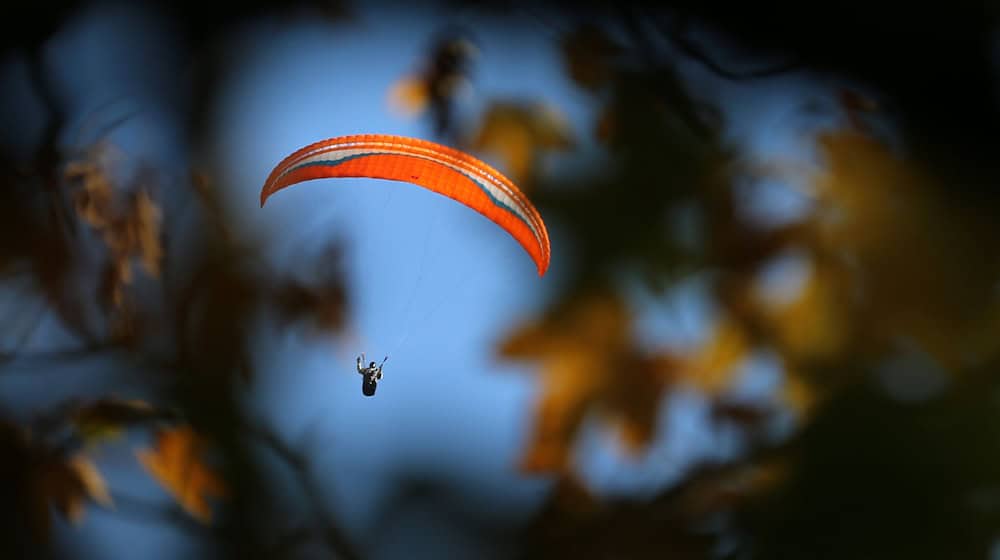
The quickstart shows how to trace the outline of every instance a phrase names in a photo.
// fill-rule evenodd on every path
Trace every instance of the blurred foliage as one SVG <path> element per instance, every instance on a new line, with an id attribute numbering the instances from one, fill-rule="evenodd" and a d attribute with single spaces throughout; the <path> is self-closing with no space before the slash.
<path id="1" fill-rule="evenodd" d="M 543 395 L 537 409 L 533 439 L 524 453 L 522 469 L 531 472 L 562 472 L 569 468 L 570 445 L 590 409 L 599 409 L 612 420 L 620 424 L 625 442 L 633 448 L 641 448 L 652 439 L 659 403 L 671 371 L 669 358 L 642 355 L 634 346 L 629 326 L 630 317 L 622 302 L 609 293 L 572 300 L 569 308 L 547 317 L 541 324 L 524 326 L 505 341 L 499 352 L 505 357 L 538 360 L 541 364 Z"/>
<path id="2" fill-rule="evenodd" d="M 456 110 L 455 106 L 456 98 L 471 88 L 470 74 L 472 69 L 472 63 L 480 51 L 468 33 L 455 28 L 441 32 L 432 45 L 424 63 L 420 69 L 412 75 L 402 77 L 391 88 L 389 98 L 392 108 L 407 115 L 419 115 L 425 111 L 429 112 L 434 123 L 435 134 L 446 139 L 455 133 Z"/>
<path id="3" fill-rule="evenodd" d="M 475 136 L 465 143 L 471 150 L 499 157 L 507 176 L 529 194 L 540 158 L 547 153 L 560 151 L 564 152 L 573 148 L 573 133 L 570 125 L 557 109 L 543 104 L 532 105 L 509 101 L 494 101 L 485 111 L 477 127 Z"/>
<path id="4" fill-rule="evenodd" d="M 654 8 L 641 3 L 515 6 L 508 2 L 475 2 L 467 8 L 502 20 L 516 12 L 550 30 L 567 79 L 597 107 L 590 129 L 573 130 L 551 100 L 485 96 L 483 112 L 469 116 L 458 110 L 459 95 L 469 92 L 481 51 L 470 30 L 448 27 L 412 58 L 420 62 L 387 91 L 391 106 L 411 118 L 427 119 L 433 135 L 492 158 L 533 198 L 557 236 L 549 301 L 498 343 L 498 356 L 535 365 L 539 391 L 519 469 L 556 481 L 548 499 L 519 535 L 524 557 L 609 558 L 987 557 L 1000 522 L 1000 441 L 997 420 L 1000 262 L 991 247 L 997 232 L 996 11 L 965 3 L 897 11 L 853 2 L 824 10 L 675 2 Z M 121 351 L 137 359 L 154 395 L 141 400 L 114 396 L 57 403 L 26 419 L 9 414 L 0 423 L 4 557 L 48 556 L 53 518 L 79 523 L 89 505 L 191 529 L 227 557 L 294 557 L 316 542 L 338 557 L 357 558 L 360 550 L 320 500 L 306 447 L 291 445 L 247 411 L 238 396 L 254 378 L 251 336 L 261 317 L 333 338 L 347 331 L 351 297 L 339 263 L 345 247 L 332 242 L 306 279 L 265 264 L 262 247 L 237 238 L 216 184 L 202 169 L 168 190 L 159 169 L 125 157 L 104 139 L 67 149 L 55 140 L 67 124 L 68 106 L 55 95 L 41 53 L 45 42 L 75 10 L 77 3 L 61 3 L 34 13 L 5 37 L 4 48 L 24 51 L 30 80 L 49 116 L 46 131 L 30 162 L 3 155 L 0 197 L 0 273 L 10 282 L 27 276 L 79 345 L 43 354 L 55 360 Z M 584 480 L 574 454 L 584 426 L 593 417 L 615 430 L 628 457 L 639 458 L 657 438 L 665 397 L 693 389 L 710 401 L 714 423 L 738 430 L 745 452 L 724 463 L 697 463 L 673 483 L 640 500 L 599 496 Z M 681 68 L 693 67 L 735 88 L 802 69 L 827 77 L 829 122 L 802 134 L 816 161 L 756 161 L 727 140 L 723 111 L 689 84 Z M 193 66 L 189 137 L 194 154 L 204 141 L 219 85 L 217 44 L 232 26 L 262 14 L 322 14 L 330 26 L 351 25 L 351 8 L 339 2 L 252 3 L 239 10 L 198 11 L 186 2 L 163 8 L 181 32 Z M 623 278 L 662 298 L 690 279 L 706 282 L 715 312 L 705 339 L 682 348 L 652 350 L 638 339 L 639 314 Z M 101 445 L 127 446 L 126 433 L 153 437 L 134 457 L 176 502 L 174 509 L 119 494 L 92 457 Z M 772 180 L 810 200 L 810 211 L 788 223 L 762 224 L 748 216 L 740 184 Z M 740 366 L 761 351 L 774 353 L 782 365 L 781 385 L 766 402 L 742 402 L 732 396 Z M 543 169 L 554 152 L 570 156 L 592 144 L 606 159 L 599 171 L 572 178 Z M 27 348 L 40 319 L 4 333 L 4 363 L 37 357 Z M 304 495 L 295 516 L 283 515 L 286 498 L 261 450 L 277 458 Z M 804 270 L 801 286 L 775 288 L 765 272 L 789 254 Z M 169 226 L 181 209 L 195 208 L 197 246 L 184 245 Z M 897 386 L 918 387 L 937 374 L 941 383 L 918 398 L 902 398 Z M 766 426 L 791 412 L 795 427 L 787 437 L 773 437 Z M 681 234 L 676 226 L 682 212 L 695 217 L 691 231 Z M 886 126 L 899 132 L 891 141 L 878 132 Z M 420 492 L 446 492 L 426 483 Z"/>
<path id="5" fill-rule="evenodd" d="M 206 498 L 210 496 L 224 496 L 226 492 L 224 483 L 211 467 L 205 464 L 201 456 L 205 445 L 199 436 L 188 426 L 158 431 L 154 449 L 137 452 L 138 459 L 149 472 L 167 488 L 185 510 L 202 522 L 211 522 L 211 510 Z"/>

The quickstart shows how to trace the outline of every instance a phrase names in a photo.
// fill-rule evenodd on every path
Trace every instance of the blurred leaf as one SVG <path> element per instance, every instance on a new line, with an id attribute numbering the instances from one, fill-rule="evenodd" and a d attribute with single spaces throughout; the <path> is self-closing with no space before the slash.
<path id="1" fill-rule="evenodd" d="M 550 316 L 544 323 L 524 326 L 509 335 L 499 349 L 500 355 L 507 358 L 530 358 L 540 361 L 542 380 L 542 394 L 536 408 L 532 438 L 521 458 L 521 468 L 528 472 L 565 472 L 569 466 L 570 447 L 585 417 L 592 412 L 598 412 L 619 426 L 627 449 L 634 452 L 644 448 L 651 438 L 660 401 L 670 376 L 671 361 L 642 355 L 632 346 L 629 312 L 621 301 L 612 295 L 590 297 L 573 303 L 565 310 Z"/>
<path id="2" fill-rule="evenodd" d="M 147 272 L 153 277 L 159 277 L 163 252 L 162 243 L 160 237 L 160 230 L 162 218 L 159 208 L 152 200 L 146 190 L 140 190 L 135 201 L 133 224 L 136 237 L 135 248 Z"/>
<path id="3" fill-rule="evenodd" d="M 150 197 L 147 191 L 142 189 L 133 197 L 126 213 L 117 217 L 112 225 L 102 231 L 106 243 L 111 251 L 113 259 L 122 263 L 117 265 L 125 271 L 119 275 L 126 284 L 131 283 L 130 259 L 137 256 L 150 276 L 158 278 L 163 252 L 160 237 L 160 227 L 161 217 L 159 209 Z"/>
<path id="4" fill-rule="evenodd" d="M 340 331 L 347 322 L 348 294 L 342 268 L 343 260 L 343 248 L 339 242 L 327 245 L 315 260 L 319 265 L 310 279 L 306 280 L 291 278 L 279 280 L 274 297 L 280 320 L 285 323 L 304 318 L 310 319 L 313 326 L 320 331 Z"/>
<path id="5" fill-rule="evenodd" d="M 94 161 L 72 161 L 65 168 L 65 176 L 68 180 L 79 182 L 79 189 L 74 193 L 73 200 L 76 212 L 80 219 L 94 228 L 101 229 L 108 227 L 113 220 L 113 204 L 112 185 L 106 174 Z"/>
<path id="6" fill-rule="evenodd" d="M 113 507 L 113 501 L 105 483 L 104 479 L 94 464 L 88 459 L 80 454 L 70 460 L 70 464 L 72 469 L 76 474 L 87 496 L 95 502 L 104 507 Z"/>
<path id="7" fill-rule="evenodd" d="M 467 33 L 458 29 L 448 29 L 443 32 L 432 42 L 424 64 L 417 72 L 403 76 L 391 86 L 388 95 L 389 103 L 391 108 L 407 116 L 414 116 L 430 109 L 435 125 L 435 132 L 440 135 L 450 134 L 454 126 L 454 103 L 459 94 L 470 86 L 469 74 L 472 59 L 478 54 L 478 49 L 470 39 Z"/>
<path id="8" fill-rule="evenodd" d="M 52 504 L 62 516 L 77 525 L 83 518 L 85 502 L 88 498 L 105 507 L 112 507 L 113 503 L 102 476 L 90 460 L 81 455 L 66 459 L 60 456 L 46 454 L 44 459 L 38 466 L 33 478 L 35 493 L 39 509 L 46 511 L 45 516 L 39 516 L 38 522 L 45 522 L 39 529 L 44 536 L 48 534 L 48 515 L 45 504 Z"/>
<path id="9" fill-rule="evenodd" d="M 734 518 L 739 531 L 752 537 L 741 550 L 761 558 L 978 558 L 988 557 L 997 540 L 995 530 L 1000 518 L 996 489 L 1000 487 L 1000 455 L 996 373 L 995 364 L 976 375 L 956 379 L 940 397 L 921 403 L 898 403 L 875 384 L 858 383 L 828 400 L 786 447 L 791 467 L 785 480 L 757 500 L 741 505 Z"/>
<path id="10" fill-rule="evenodd" d="M 751 343 L 743 327 L 733 320 L 722 318 L 715 326 L 709 339 L 683 358 L 682 370 L 686 380 L 691 381 L 694 385 L 710 394 L 716 394 L 728 387 L 736 371 L 736 367 L 747 358 L 751 349 Z"/>
<path id="11" fill-rule="evenodd" d="M 759 498 L 764 498 L 787 480 L 792 472 L 793 467 L 783 456 L 755 462 L 739 462 L 735 464 L 718 467 L 707 467 L 684 483 L 677 490 L 673 507 L 684 511 L 686 516 L 692 519 L 705 518 L 712 515 L 729 511 L 742 506 L 747 502 Z"/>
<path id="12" fill-rule="evenodd" d="M 838 255 L 843 262 L 844 278 L 864 314 L 858 322 L 875 341 L 910 336 L 950 369 L 967 366 L 967 355 L 978 354 L 983 360 L 997 350 L 997 344 L 971 345 L 971 334 L 996 321 L 995 287 L 1000 279 L 1000 263 L 996 257 L 982 254 L 981 240 L 998 236 L 996 221 L 981 209 L 962 205 L 960 199 L 950 196 L 948 187 L 921 168 L 920 164 L 893 154 L 886 146 L 863 134 L 849 130 L 822 134 L 818 141 L 828 166 L 813 182 L 822 205 L 816 223 L 816 248 L 824 254 Z M 842 299 L 834 305 L 851 305 Z"/>
<path id="13" fill-rule="evenodd" d="M 842 357 L 850 350 L 857 319 L 852 313 L 851 295 L 840 271 L 826 263 L 816 263 L 798 298 L 787 304 L 774 306 L 764 312 L 769 318 L 770 327 L 776 343 L 784 355 L 794 363 L 805 362 L 829 362 Z"/>
<path id="14" fill-rule="evenodd" d="M 161 430 L 157 433 L 155 447 L 151 450 L 141 450 L 136 453 L 138 460 L 157 481 L 172 494 L 179 504 L 191 515 L 203 523 L 211 522 L 212 512 L 207 499 L 211 496 L 222 497 L 227 494 L 223 481 L 209 465 L 205 463 L 202 456 L 206 446 L 202 438 L 187 425 L 174 428 Z"/>
<path id="15" fill-rule="evenodd" d="M 496 154 L 502 162 L 503 171 L 516 185 L 527 185 L 535 173 L 538 157 L 549 151 L 563 151 L 574 147 L 573 133 L 567 119 L 556 109 L 547 105 L 496 101 L 489 106 L 470 145 L 473 150 Z"/>
<path id="16" fill-rule="evenodd" d="M 389 92 L 389 104 L 392 109 L 406 116 L 414 116 L 424 111 L 428 105 L 430 96 L 428 85 L 421 78 L 413 76 L 404 76 L 394 83 Z"/>
<path id="17" fill-rule="evenodd" d="M 121 309 L 125 302 L 125 288 L 133 282 L 131 258 L 138 257 L 147 273 L 154 278 L 159 276 L 163 252 L 160 230 L 161 226 L 160 211 L 145 188 L 141 188 L 126 201 L 121 189 L 117 189 L 112 175 L 118 154 L 112 145 L 100 142 L 86 150 L 81 158 L 67 163 L 63 174 L 70 187 L 76 213 L 79 219 L 97 232 L 106 245 L 108 256 L 101 283 L 101 293 L 113 309 Z M 116 325 L 117 330 L 121 330 L 122 325 Z"/>

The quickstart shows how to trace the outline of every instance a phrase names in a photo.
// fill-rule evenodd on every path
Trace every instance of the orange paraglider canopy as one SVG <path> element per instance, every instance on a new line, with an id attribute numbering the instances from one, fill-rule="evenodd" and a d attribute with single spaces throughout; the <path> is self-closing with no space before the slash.
<path id="1" fill-rule="evenodd" d="M 370 134 L 345 136 L 324 140 L 305 146 L 287 157 L 274 168 L 263 187 L 260 196 L 261 207 L 277 191 L 303 181 L 325 178 L 367 177 L 412 183 L 455 200 L 480 213 L 507 231 L 529 254 L 537 266 L 539 275 L 543 276 L 550 264 L 550 246 L 547 229 L 538 211 L 514 184 L 491 166 L 464 152 L 429 141 L 399 136 Z"/>

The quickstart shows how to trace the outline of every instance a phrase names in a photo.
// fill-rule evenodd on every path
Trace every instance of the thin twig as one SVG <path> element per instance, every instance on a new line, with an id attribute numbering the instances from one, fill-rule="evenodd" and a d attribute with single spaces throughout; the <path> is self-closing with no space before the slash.
<path id="1" fill-rule="evenodd" d="M 321 494 L 310 472 L 308 461 L 303 455 L 289 445 L 272 430 L 260 425 L 250 425 L 247 431 L 258 439 L 289 465 L 294 472 L 309 502 L 309 506 L 313 514 L 319 518 L 322 528 L 321 532 L 324 541 L 331 550 L 335 552 L 342 558 L 351 560 L 360 558 L 347 536 L 327 510 L 320 498 Z"/>
<path id="2" fill-rule="evenodd" d="M 672 79 L 672 69 L 664 68 L 656 59 L 654 55 L 654 48 L 642 27 L 641 21 L 645 17 L 634 9 L 623 6 L 619 9 L 621 17 L 626 28 L 631 33 L 639 48 L 639 56 L 652 73 L 653 81 L 649 86 L 668 100 L 676 115 L 688 126 L 690 130 L 701 138 L 708 139 L 713 138 L 713 130 L 697 113 L 694 106 L 694 100 L 684 95 L 675 87 L 666 80 Z"/>
<path id="3" fill-rule="evenodd" d="M 670 42 L 684 54 L 698 62 L 715 74 L 722 78 L 734 81 L 742 81 L 770 77 L 790 72 L 803 66 L 802 61 L 794 60 L 773 66 L 739 72 L 725 68 L 715 60 L 697 44 L 685 36 L 687 25 L 687 18 L 682 18 L 674 25 L 668 26 L 657 18 L 650 18 L 650 20 L 664 36 Z"/>
<path id="4" fill-rule="evenodd" d="M 0 364 L 12 369 L 11 366 L 20 366 L 24 369 L 23 373 L 29 373 L 33 374 L 45 370 L 45 366 L 59 365 L 64 362 L 72 363 L 82 358 L 95 357 L 101 353 L 109 353 L 118 350 L 125 354 L 125 351 L 111 344 L 101 343 L 70 349 L 45 352 L 0 352 Z M 0 374 L 12 372 L 0 370 Z"/>

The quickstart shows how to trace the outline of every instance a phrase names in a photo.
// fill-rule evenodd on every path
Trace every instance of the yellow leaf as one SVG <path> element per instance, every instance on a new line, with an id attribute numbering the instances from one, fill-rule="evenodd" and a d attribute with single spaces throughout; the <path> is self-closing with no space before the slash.
<path id="1" fill-rule="evenodd" d="M 831 361 L 846 354 L 849 350 L 855 324 L 851 312 L 853 305 L 844 278 L 835 268 L 827 264 L 816 264 L 798 297 L 789 304 L 774 306 L 765 312 L 778 345 L 783 354 L 793 362 L 806 361 Z"/>
<path id="2" fill-rule="evenodd" d="M 388 99 L 389 105 L 392 110 L 405 116 L 414 116 L 424 111 L 428 105 L 429 97 L 428 87 L 425 81 L 415 76 L 405 76 L 394 83 L 389 90 Z"/>
<path id="3" fill-rule="evenodd" d="M 133 280 L 131 259 L 138 256 L 149 276 L 159 277 L 163 251 L 160 235 L 161 217 L 159 209 L 150 197 L 146 190 L 142 189 L 126 204 L 116 199 L 116 190 L 110 160 L 113 154 L 111 146 L 102 143 L 90 148 L 83 160 L 70 162 L 65 168 L 64 177 L 74 185 L 72 196 L 77 216 L 83 222 L 92 227 L 105 243 L 108 254 L 108 268 L 102 290 L 107 300 L 117 309 L 124 304 L 125 288 Z"/>
<path id="4" fill-rule="evenodd" d="M 603 368 L 612 366 L 604 362 L 604 357 L 591 353 L 581 353 L 579 348 L 570 347 L 559 353 L 560 360 L 549 359 L 545 367 L 541 399 L 536 408 L 532 442 L 521 463 L 522 469 L 528 472 L 551 472 L 558 471 L 567 466 L 572 443 L 589 407 L 597 397 L 600 390 L 599 383 Z"/>
<path id="5" fill-rule="evenodd" d="M 504 172 L 517 184 L 526 183 L 533 175 L 538 157 L 547 151 L 568 149 L 574 145 L 570 126 L 564 117 L 555 109 L 546 105 L 496 102 L 487 110 L 472 144 L 473 149 L 495 154 L 500 158 Z"/>
<path id="6" fill-rule="evenodd" d="M 696 386 L 710 394 L 715 394 L 727 387 L 737 365 L 746 358 L 751 349 L 750 342 L 742 326 L 730 319 L 722 318 L 716 325 L 710 339 L 684 359 L 682 368 L 686 373 L 686 378 L 693 382 Z"/>
<path id="7" fill-rule="evenodd" d="M 452 100 L 463 91 L 467 91 L 469 84 L 467 76 L 470 61 L 478 52 L 474 44 L 462 36 L 442 36 L 432 47 L 419 71 L 402 77 L 391 86 L 388 93 L 388 100 L 391 111 L 407 116 L 414 116 L 430 108 L 435 112 L 440 126 L 448 127 L 448 123 L 452 118 Z"/>
<path id="8" fill-rule="evenodd" d="M 206 444 L 188 425 L 157 432 L 155 449 L 137 451 L 137 458 L 146 469 L 163 487 L 167 489 L 187 512 L 203 523 L 209 523 L 213 514 L 207 500 L 209 496 L 223 497 L 226 493 L 225 486 L 222 480 L 209 465 L 201 459 Z"/>
<path id="9" fill-rule="evenodd" d="M 111 183 L 101 168 L 90 162 L 72 162 L 67 166 L 66 173 L 67 178 L 79 180 L 80 186 L 73 196 L 74 207 L 79 218 L 93 227 L 100 229 L 108 226 L 113 218 L 113 200 Z"/>
<path id="10" fill-rule="evenodd" d="M 103 478 L 95 466 L 81 454 L 68 460 L 52 455 L 42 462 L 35 474 L 34 480 L 37 498 L 46 503 L 52 503 L 61 515 L 75 524 L 83 520 L 85 498 L 90 498 L 102 506 L 112 507 L 112 500 L 108 492 Z M 46 532 L 42 526 L 42 533 Z"/>
<path id="11" fill-rule="evenodd" d="M 699 477 L 694 478 L 685 483 L 675 501 L 678 507 L 692 517 L 704 517 L 723 511 L 727 511 L 773 492 L 778 486 L 787 481 L 791 473 L 792 467 L 785 458 L 773 458 L 759 463 L 739 464 L 720 468 L 715 472 L 709 472 Z"/>
<path id="12" fill-rule="evenodd" d="M 142 189 L 136 199 L 133 214 L 134 227 L 136 231 L 136 249 L 147 272 L 153 277 L 158 277 L 160 272 L 160 266 L 163 256 L 163 250 L 160 235 L 161 214 L 159 209 L 146 191 Z"/>
<path id="13" fill-rule="evenodd" d="M 815 251 L 825 255 L 837 255 L 842 262 L 840 294 L 860 294 L 855 303 L 858 326 L 864 330 L 863 340 L 888 345 L 901 338 L 913 339 L 950 370 L 963 366 L 967 355 L 979 353 L 966 346 L 984 324 L 989 324 L 1000 271 L 996 259 L 984 258 L 981 241 L 1000 235 L 993 217 L 962 202 L 950 189 L 916 162 L 893 153 L 888 147 L 859 132 L 851 130 L 822 134 L 818 141 L 827 166 L 813 181 L 820 203 L 816 222 Z M 847 307 L 853 303 L 842 299 L 830 305 Z M 976 345 L 984 352 L 988 346 Z"/>
<path id="14" fill-rule="evenodd" d="M 654 438 L 662 398 L 669 385 L 677 376 L 677 372 L 680 368 L 680 359 L 667 355 L 645 356 L 631 354 L 624 363 L 619 364 L 620 369 L 627 369 L 631 374 L 619 376 L 625 378 L 616 383 L 613 379 L 607 391 L 606 408 L 610 409 L 612 417 L 616 421 L 625 451 L 631 456 L 638 456 Z"/>
<path id="15" fill-rule="evenodd" d="M 617 297 L 604 295 L 585 298 L 553 313 L 542 323 L 530 324 L 512 333 L 500 347 L 500 355 L 509 358 L 530 358 L 540 361 L 541 395 L 536 407 L 531 437 L 520 463 L 520 469 L 530 472 L 568 472 L 571 452 L 575 437 L 585 418 L 592 413 L 599 414 L 618 427 L 627 451 L 636 452 L 644 448 L 652 437 L 661 397 L 672 372 L 669 360 L 643 355 L 632 344 L 629 311 Z"/>
<path id="16" fill-rule="evenodd" d="M 102 476 L 94 464 L 88 459 L 82 455 L 78 455 L 69 461 L 69 463 L 72 469 L 76 474 L 87 496 L 100 505 L 106 507 L 113 507 L 113 501 Z"/>

